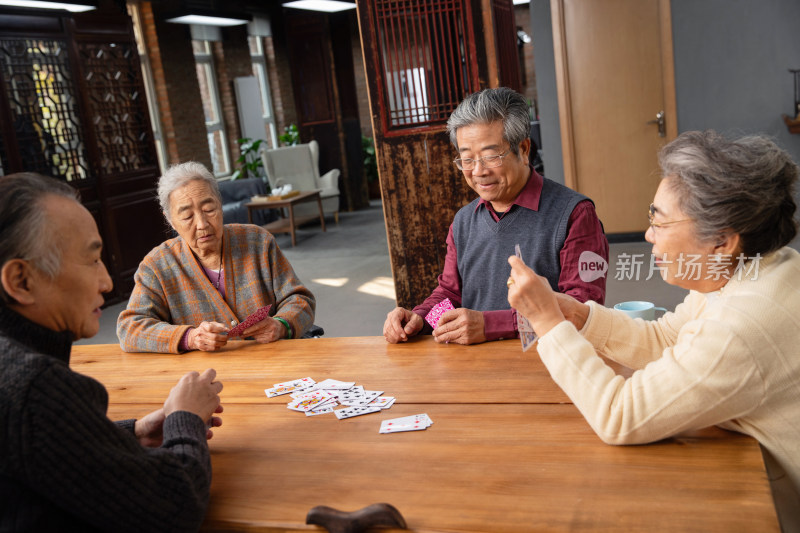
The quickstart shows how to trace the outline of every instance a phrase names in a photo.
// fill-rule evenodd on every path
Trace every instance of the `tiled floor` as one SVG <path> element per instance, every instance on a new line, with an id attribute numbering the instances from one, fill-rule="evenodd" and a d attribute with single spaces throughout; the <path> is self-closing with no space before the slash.
<path id="1" fill-rule="evenodd" d="M 326 224 L 328 232 L 322 233 L 318 225 L 307 226 L 297 231 L 297 246 L 293 248 L 289 234 L 277 235 L 278 244 L 293 266 L 297 274 L 311 289 L 317 300 L 316 323 L 324 328 L 326 336 L 333 337 L 380 335 L 386 314 L 395 306 L 394 293 L 382 208 L 380 202 L 374 202 L 370 208 L 350 213 L 341 213 L 338 226 L 331 220 Z M 684 298 L 686 291 L 666 284 L 655 273 L 648 281 L 649 271 L 650 245 L 645 242 L 612 244 L 608 278 L 606 306 L 628 300 L 647 300 L 672 310 Z M 125 306 L 125 302 L 104 309 L 99 334 L 93 338 L 78 343 L 117 343 L 115 325 L 118 314 Z M 639 272 L 632 265 L 641 264 Z"/>

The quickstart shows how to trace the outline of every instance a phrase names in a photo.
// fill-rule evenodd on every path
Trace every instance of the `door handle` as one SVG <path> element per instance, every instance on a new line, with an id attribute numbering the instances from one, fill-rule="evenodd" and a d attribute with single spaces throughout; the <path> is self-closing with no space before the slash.
<path id="1" fill-rule="evenodd" d="M 658 128 L 658 132 L 660 137 L 666 137 L 665 116 L 664 111 L 662 110 L 656 114 L 656 119 L 647 122 L 646 124 L 657 124 Z"/>

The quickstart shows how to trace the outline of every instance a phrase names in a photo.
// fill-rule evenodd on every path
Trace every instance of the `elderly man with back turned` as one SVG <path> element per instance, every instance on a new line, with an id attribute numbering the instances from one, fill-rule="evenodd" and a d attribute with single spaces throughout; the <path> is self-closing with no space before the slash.
<path id="1" fill-rule="evenodd" d="M 101 384 L 68 368 L 72 341 L 93 336 L 98 330 L 103 296 L 113 285 L 101 258 L 102 243 L 93 217 L 77 200 L 74 190 L 63 182 L 28 172 L 0 178 L 0 421 L 0 531 L 196 531 L 201 525 L 208 504 L 211 470 L 207 438 L 212 437 L 208 426 L 219 426 L 221 382 L 216 382 L 214 369 L 186 374 L 171 391 L 162 407 L 138 420 L 112 421 L 107 418 L 108 394 Z"/>
<path id="2" fill-rule="evenodd" d="M 469 344 L 518 336 L 516 314 L 506 300 L 509 267 L 506 260 L 519 243 L 523 260 L 546 278 L 553 289 L 572 296 L 582 302 L 593 300 L 603 304 L 605 293 L 605 278 L 582 280 L 578 261 L 584 251 L 608 261 L 608 244 L 591 200 L 536 173 L 530 164 L 529 109 L 523 97 L 509 88 L 480 90 L 464 99 L 448 119 L 447 130 L 459 156 L 454 162 L 463 173 L 467 183 L 480 197 L 458 211 L 449 230 L 445 262 L 438 286 L 426 300 L 411 311 L 398 307 L 389 313 L 384 325 L 383 334 L 388 342 L 397 343 L 430 328 L 423 319 L 436 304 L 448 298 L 457 309 L 444 313 L 432 333 L 436 341 Z"/>

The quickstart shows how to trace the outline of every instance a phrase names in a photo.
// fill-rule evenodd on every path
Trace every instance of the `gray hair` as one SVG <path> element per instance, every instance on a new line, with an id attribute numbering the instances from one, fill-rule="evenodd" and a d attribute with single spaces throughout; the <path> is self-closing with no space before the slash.
<path id="1" fill-rule="evenodd" d="M 683 212 L 694 220 L 697 237 L 703 242 L 711 242 L 732 231 L 740 235 L 743 253 L 750 258 L 758 254 L 765 255 L 788 244 L 797 235 L 798 225 L 794 217 L 796 209 L 794 190 L 798 175 L 798 167 L 787 153 L 765 135 L 751 135 L 729 140 L 711 130 L 703 132 L 696 131 L 683 133 L 661 150 L 659 160 L 664 178 L 670 178 L 670 185 L 679 198 Z"/>
<path id="2" fill-rule="evenodd" d="M 488 124 L 498 121 L 503 121 L 503 139 L 509 143 L 512 153 L 518 155 L 519 144 L 530 137 L 529 107 L 523 96 L 506 86 L 492 89 L 485 89 L 467 96 L 458 106 L 449 117 L 447 127 L 451 142 L 458 151 L 456 136 L 457 129 L 477 124 Z"/>
<path id="3" fill-rule="evenodd" d="M 27 261 L 51 280 L 57 276 L 61 267 L 61 248 L 48 225 L 48 218 L 45 210 L 40 206 L 43 199 L 49 195 L 65 197 L 78 202 L 78 192 L 65 182 L 34 173 L 15 173 L 0 178 L 0 268 L 12 259 L 22 259 Z M 0 284 L 0 298 L 5 304 L 13 301 Z"/>
<path id="4" fill-rule="evenodd" d="M 204 182 L 209 188 L 221 206 L 222 202 L 221 195 L 217 181 L 208 169 L 201 163 L 193 161 L 187 162 L 170 166 L 164 174 L 159 180 L 157 193 L 162 212 L 167 222 L 171 224 L 170 215 L 170 194 L 193 180 L 198 180 Z"/>

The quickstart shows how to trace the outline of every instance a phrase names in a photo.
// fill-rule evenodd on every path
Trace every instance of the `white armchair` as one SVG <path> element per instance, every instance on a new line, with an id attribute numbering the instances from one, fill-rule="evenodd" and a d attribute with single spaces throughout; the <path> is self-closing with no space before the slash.
<path id="1" fill-rule="evenodd" d="M 338 178 L 340 174 L 340 169 L 332 169 L 320 177 L 319 172 L 319 147 L 317 141 L 313 140 L 309 143 L 267 150 L 262 150 L 261 155 L 271 188 L 275 188 L 291 183 L 293 190 L 302 191 L 320 190 L 324 215 L 332 213 L 338 224 L 339 198 Z M 314 203 L 298 204 L 294 209 L 296 215 L 309 215 L 318 214 L 318 208 Z"/>

